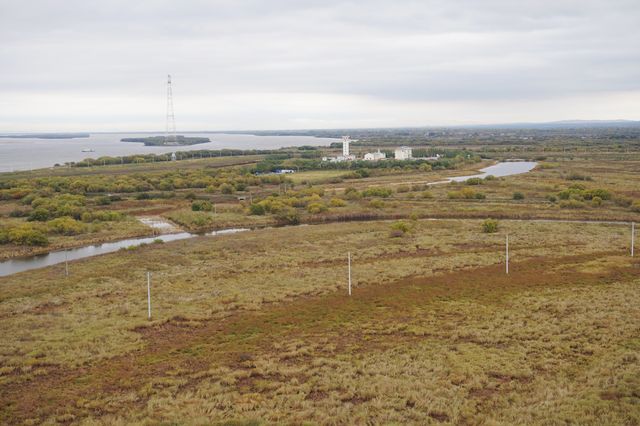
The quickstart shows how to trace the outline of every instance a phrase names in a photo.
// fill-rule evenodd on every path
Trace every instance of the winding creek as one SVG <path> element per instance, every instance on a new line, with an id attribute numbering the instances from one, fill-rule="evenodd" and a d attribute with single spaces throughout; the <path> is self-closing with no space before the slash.
<path id="1" fill-rule="evenodd" d="M 134 238 L 88 246 L 52 252 L 45 254 L 28 257 L 11 259 L 0 263 L 0 277 L 10 275 L 29 270 L 41 268 L 66 262 L 114 252 L 124 248 L 132 247 L 152 243 L 157 240 L 167 242 L 192 238 L 198 236 L 213 236 L 237 233 L 250 230 L 245 228 L 232 228 L 204 234 L 194 234 L 186 232 L 171 233 L 148 237 Z M 452 181 L 461 182 L 471 178 L 483 178 L 490 175 L 501 177 L 526 173 L 532 170 L 538 164 L 534 162 L 503 162 L 481 169 L 479 174 L 449 178 L 443 181 L 431 183 L 436 184 L 448 183 Z M 157 230 L 167 230 L 175 226 L 162 220 L 147 218 L 141 218 L 142 222 Z"/>

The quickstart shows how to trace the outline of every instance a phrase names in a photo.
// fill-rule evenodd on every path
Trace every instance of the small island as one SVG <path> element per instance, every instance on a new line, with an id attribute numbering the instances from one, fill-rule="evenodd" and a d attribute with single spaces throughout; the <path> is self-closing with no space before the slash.
<path id="1" fill-rule="evenodd" d="M 182 135 L 178 135 L 174 137 L 158 136 L 127 138 L 122 138 L 121 142 L 127 142 L 144 143 L 145 146 L 180 146 L 201 144 L 210 142 L 210 139 L 206 137 L 186 137 Z"/>

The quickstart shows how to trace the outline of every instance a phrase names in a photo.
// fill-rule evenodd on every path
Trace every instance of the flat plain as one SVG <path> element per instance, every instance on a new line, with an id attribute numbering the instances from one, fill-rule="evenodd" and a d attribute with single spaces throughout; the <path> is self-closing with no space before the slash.
<path id="1" fill-rule="evenodd" d="M 193 182 L 212 170 L 206 183 L 179 188 L 174 171 L 142 164 L 114 174 L 159 187 L 172 173 L 172 197 L 140 197 L 138 193 L 162 193 L 158 188 L 124 194 L 106 207 L 123 215 L 118 221 L 91 221 L 76 235 L 47 235 L 57 247 L 84 244 L 85 239 L 110 229 L 137 229 L 136 215 L 153 213 L 191 230 L 243 226 L 253 229 L 235 234 L 199 237 L 168 243 L 156 243 L 71 262 L 68 278 L 61 264 L 0 278 L 0 419 L 1 423 L 156 424 L 368 424 L 640 424 L 640 259 L 630 256 L 630 222 L 640 219 L 633 203 L 640 199 L 640 157 L 636 154 L 587 151 L 572 158 L 561 152 L 548 154 L 531 173 L 471 183 L 426 185 L 452 175 L 466 175 L 501 158 L 483 159 L 446 170 L 407 169 L 375 171 L 354 178 L 353 170 L 307 171 L 273 181 L 244 177 L 240 163 L 207 170 L 208 160 L 185 162 L 179 178 Z M 17 198 L 1 202 L 4 226 L 31 221 L 8 214 L 26 204 Z M 106 172 L 70 170 L 71 179 L 118 179 Z M 85 190 L 83 205 L 90 213 L 103 208 L 92 202 L 105 195 Z M 147 272 L 151 272 L 152 319 L 147 318 Z M 351 253 L 353 292 L 348 296 L 347 253 Z M 497 219 L 497 232 L 483 232 L 486 218 Z M 509 235 L 510 270 L 506 274 L 505 237 Z M 7 258 L 21 247 L 15 244 L 3 245 Z"/>

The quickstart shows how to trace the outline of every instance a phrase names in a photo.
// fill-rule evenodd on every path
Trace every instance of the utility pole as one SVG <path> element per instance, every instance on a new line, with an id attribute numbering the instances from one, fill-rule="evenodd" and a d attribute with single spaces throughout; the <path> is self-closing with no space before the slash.
<path id="1" fill-rule="evenodd" d="M 172 84 L 171 75 L 167 75 L 167 100 L 166 121 L 165 144 L 170 143 L 175 144 L 177 140 L 176 133 L 175 119 L 173 103 L 172 88 Z"/>

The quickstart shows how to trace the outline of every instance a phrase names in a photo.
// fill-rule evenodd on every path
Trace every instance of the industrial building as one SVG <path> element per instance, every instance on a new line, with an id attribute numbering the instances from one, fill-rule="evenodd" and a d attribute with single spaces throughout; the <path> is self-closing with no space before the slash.
<path id="1" fill-rule="evenodd" d="M 371 153 L 366 153 L 364 156 L 364 160 L 369 161 L 376 161 L 386 159 L 386 154 L 379 151 Z"/>
<path id="2" fill-rule="evenodd" d="M 412 150 L 410 147 L 404 146 L 395 149 L 395 159 L 398 160 L 407 160 L 412 159 Z"/>

